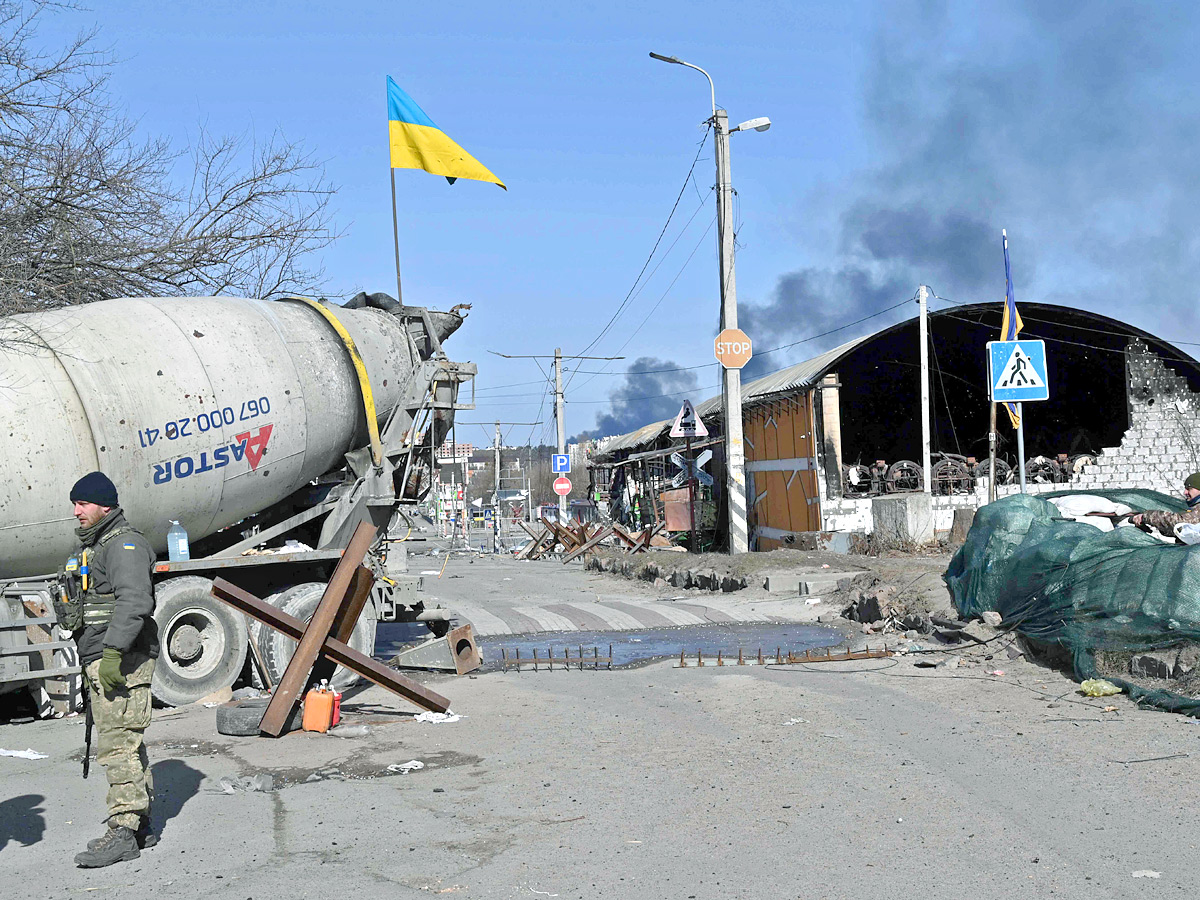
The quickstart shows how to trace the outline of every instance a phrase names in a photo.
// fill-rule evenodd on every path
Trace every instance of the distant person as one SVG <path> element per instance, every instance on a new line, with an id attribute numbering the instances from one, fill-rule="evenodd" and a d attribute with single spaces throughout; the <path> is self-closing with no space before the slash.
<path id="1" fill-rule="evenodd" d="M 1188 507 L 1185 511 L 1177 513 L 1159 510 L 1148 511 L 1134 515 L 1130 520 L 1136 525 L 1145 525 L 1167 536 L 1174 537 L 1174 528 L 1176 524 L 1185 523 L 1200 524 L 1200 473 L 1193 473 L 1184 480 L 1183 494 Z"/>
<path id="2" fill-rule="evenodd" d="M 106 834 L 89 842 L 87 850 L 74 857 L 79 867 L 96 868 L 140 857 L 140 850 L 158 843 L 150 825 L 150 805 L 154 789 L 143 735 L 151 720 L 151 683 L 159 650 L 158 629 L 153 616 L 155 602 L 151 577 L 156 556 L 147 540 L 124 517 L 113 482 L 99 471 L 81 477 L 70 492 L 80 545 L 66 564 L 64 574 L 68 581 L 74 620 L 68 622 L 79 650 L 88 697 L 97 732 L 97 762 L 105 768 L 108 782 Z"/>

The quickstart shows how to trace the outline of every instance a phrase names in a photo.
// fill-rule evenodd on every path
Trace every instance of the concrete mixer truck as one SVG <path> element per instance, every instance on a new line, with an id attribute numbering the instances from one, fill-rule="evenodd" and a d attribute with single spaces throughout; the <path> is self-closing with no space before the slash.
<path id="1" fill-rule="evenodd" d="M 269 301 L 223 297 L 118 299 L 0 319 L 0 691 L 71 673 L 70 642 L 52 626 L 51 579 L 75 545 L 69 486 L 85 472 L 101 469 L 118 485 L 122 507 L 159 553 L 155 586 L 162 651 L 153 686 L 154 697 L 170 706 L 194 701 L 234 682 L 246 667 L 248 650 L 271 679 L 280 678 L 295 644 L 238 614 L 210 595 L 211 579 L 218 574 L 304 620 L 311 617 L 333 567 L 358 523 L 368 519 L 380 530 L 366 561 L 377 575 L 371 598 L 349 643 L 370 655 L 378 620 L 422 620 L 438 635 L 449 627 L 445 611 L 426 609 L 405 563 L 414 505 L 431 489 L 437 448 L 450 431 L 455 411 L 472 407 L 463 390 L 477 372 L 474 365 L 449 361 L 441 345 L 463 322 L 462 315 L 402 305 L 384 294 L 360 294 L 345 306 L 300 297 Z M 191 540 L 191 559 L 171 561 L 164 554 L 172 522 L 181 523 Z M 354 676 L 342 670 L 335 679 L 344 684 Z"/>

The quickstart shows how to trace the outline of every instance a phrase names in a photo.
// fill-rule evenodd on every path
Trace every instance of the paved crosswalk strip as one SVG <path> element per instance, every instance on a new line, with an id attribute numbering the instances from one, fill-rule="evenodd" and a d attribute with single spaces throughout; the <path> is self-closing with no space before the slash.
<path id="1" fill-rule="evenodd" d="M 811 621 L 811 616 L 801 617 L 806 608 L 793 601 L 761 600 L 734 600 L 722 598 L 689 598 L 685 601 L 644 601 L 631 598 L 598 602 L 560 602 L 514 607 L 494 606 L 487 608 L 480 604 L 462 601 L 448 603 L 449 607 L 459 619 L 470 622 L 478 635 L 515 634 L 545 632 L 599 631 L 633 631 L 673 626 Z"/>

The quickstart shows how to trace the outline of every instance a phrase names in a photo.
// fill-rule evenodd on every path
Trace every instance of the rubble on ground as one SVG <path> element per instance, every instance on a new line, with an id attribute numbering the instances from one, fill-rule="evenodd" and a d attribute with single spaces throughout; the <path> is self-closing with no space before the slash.
<path id="1" fill-rule="evenodd" d="M 683 589 L 730 592 L 741 590 L 749 585 L 748 576 L 727 571 L 721 572 L 714 568 L 702 566 L 694 567 L 672 566 L 642 557 L 629 557 L 594 553 L 585 564 L 586 569 L 620 575 L 630 578 Z"/>

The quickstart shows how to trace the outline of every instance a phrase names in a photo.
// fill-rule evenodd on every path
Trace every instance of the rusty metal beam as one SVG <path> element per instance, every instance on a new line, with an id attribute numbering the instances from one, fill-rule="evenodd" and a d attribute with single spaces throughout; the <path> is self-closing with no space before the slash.
<path id="1" fill-rule="evenodd" d="M 348 600 L 338 611 L 330 632 L 331 636 L 345 643 L 349 643 L 355 627 L 368 599 L 375 580 L 374 574 L 367 567 L 360 565 L 354 570 L 348 592 Z M 336 667 L 334 663 L 326 657 L 320 657 L 314 663 L 309 683 L 332 679 Z"/>
<path id="2" fill-rule="evenodd" d="M 612 534 L 612 529 L 610 525 L 601 529 L 585 543 L 577 547 L 565 555 L 563 559 L 564 564 L 573 559 L 580 554 L 584 554 L 591 550 L 603 540 Z"/>
<path id="3" fill-rule="evenodd" d="M 333 574 L 313 615 L 289 661 L 285 671 L 276 688 L 260 724 L 260 732 L 277 737 L 284 732 L 289 715 L 300 698 L 325 641 L 333 632 L 336 621 L 353 599 L 351 589 L 355 573 L 370 546 L 377 528 L 369 522 L 360 522 Z"/>
<path id="4" fill-rule="evenodd" d="M 427 710 L 445 713 L 449 708 L 449 700 L 373 659 L 362 654 L 344 642 L 332 637 L 327 637 L 321 650 L 322 654 L 363 677 Z M 235 608 L 297 641 L 302 639 L 306 627 L 305 623 L 285 613 L 263 600 L 218 577 L 213 583 L 212 594 Z"/>

